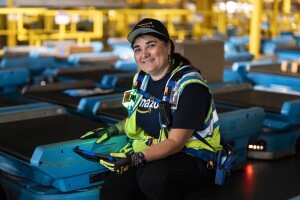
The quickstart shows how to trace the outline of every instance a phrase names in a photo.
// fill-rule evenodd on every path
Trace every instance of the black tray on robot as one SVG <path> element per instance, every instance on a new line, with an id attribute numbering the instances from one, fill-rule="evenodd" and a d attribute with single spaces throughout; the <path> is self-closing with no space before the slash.
<path id="1" fill-rule="evenodd" d="M 0 98 L 0 108 L 3 107 L 14 106 L 27 104 L 25 102 L 17 101 L 1 97 Z"/>
<path id="2" fill-rule="evenodd" d="M 280 113 L 284 102 L 289 101 L 296 100 L 300 98 L 299 96 L 290 94 L 284 94 L 272 92 L 259 91 L 253 90 L 241 90 L 243 91 L 238 91 L 228 92 L 226 93 L 214 94 L 214 101 L 217 103 L 224 104 L 241 107 L 250 107 L 257 106 L 261 107 L 265 109 L 265 111 L 270 112 Z"/>
<path id="3" fill-rule="evenodd" d="M 111 108 L 108 108 L 100 110 L 97 111 L 97 114 L 100 115 L 109 117 L 114 118 L 120 120 L 121 120 L 127 117 L 128 116 L 127 109 L 124 107 L 115 107 Z"/>
<path id="4" fill-rule="evenodd" d="M 86 71 L 85 69 L 84 71 L 84 66 L 83 68 L 70 70 L 66 69 L 67 70 L 60 70 L 58 76 L 59 77 L 70 78 L 78 80 L 91 80 L 99 82 L 101 81 L 104 75 L 109 74 L 121 73 L 125 73 L 127 72 L 113 69 L 103 69 L 87 67 Z"/>
<path id="5" fill-rule="evenodd" d="M 290 71 L 282 71 L 281 66 L 281 64 L 271 64 L 269 65 L 255 66 L 250 68 L 250 72 L 261 73 L 270 74 L 286 76 L 296 77 L 300 77 L 300 73 L 293 73 Z"/>
<path id="6" fill-rule="evenodd" d="M 298 52 L 300 52 L 300 47 L 296 46 L 279 46 L 281 47 L 277 47 L 275 51 L 283 51 L 281 50 L 285 51 Z"/>
<path id="7" fill-rule="evenodd" d="M 99 96 L 99 94 L 92 95 L 86 96 L 71 96 L 63 92 L 67 89 L 57 89 L 57 90 L 36 91 L 30 91 L 23 94 L 24 97 L 42 101 L 44 101 L 61 105 L 76 109 L 81 99 L 85 97 Z M 78 87 L 72 89 L 74 89 L 93 89 L 96 87 L 92 86 L 87 86 L 85 87 Z M 116 91 L 106 93 L 100 95 L 104 95 L 102 96 L 114 94 L 120 93 Z M 73 88 L 67 88 L 71 89 Z"/>
<path id="8" fill-rule="evenodd" d="M 66 114 L 61 115 L 32 119 L 14 122 L 0 124 L 0 151 L 1 151 L 20 159 L 26 162 L 30 162 L 31 157 L 36 147 L 43 145 L 78 139 L 84 133 L 95 128 L 102 127 L 106 127 L 107 125 L 80 117 Z"/>

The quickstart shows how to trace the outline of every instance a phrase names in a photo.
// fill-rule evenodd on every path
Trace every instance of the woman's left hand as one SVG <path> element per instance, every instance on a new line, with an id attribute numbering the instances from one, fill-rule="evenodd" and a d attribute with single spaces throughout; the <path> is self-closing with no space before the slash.
<path id="1" fill-rule="evenodd" d="M 113 157 L 115 161 L 102 160 L 102 159 L 99 161 L 100 163 L 101 164 L 110 170 L 119 174 L 123 174 L 124 172 L 128 171 L 130 167 L 134 166 L 137 167 L 143 165 L 145 162 L 145 157 L 143 153 L 141 152 L 132 154 L 120 153 L 110 153 L 110 156 Z"/>

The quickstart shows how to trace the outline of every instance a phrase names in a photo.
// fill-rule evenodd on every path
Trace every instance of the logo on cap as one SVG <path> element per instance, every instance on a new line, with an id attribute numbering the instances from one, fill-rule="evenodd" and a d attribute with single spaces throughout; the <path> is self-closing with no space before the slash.
<path id="1" fill-rule="evenodd" d="M 153 22 L 149 22 L 147 23 L 139 24 L 136 26 L 143 27 L 154 27 Z"/>

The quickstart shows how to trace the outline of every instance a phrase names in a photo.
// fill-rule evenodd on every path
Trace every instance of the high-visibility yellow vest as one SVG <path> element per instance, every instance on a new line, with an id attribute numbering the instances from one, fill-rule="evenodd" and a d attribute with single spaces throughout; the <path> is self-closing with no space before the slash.
<path id="1" fill-rule="evenodd" d="M 170 133 L 170 130 L 165 134 L 165 129 L 161 128 L 159 138 L 154 138 L 147 134 L 146 132 L 136 125 L 136 111 L 137 106 L 142 98 L 142 94 L 138 94 L 133 106 L 127 110 L 129 115 L 125 123 L 125 132 L 128 137 L 132 139 L 132 146 L 134 152 L 139 152 L 149 148 L 150 145 L 154 145 L 166 139 Z M 210 108 L 208 113 L 205 119 L 205 125 L 203 130 L 196 130 L 194 134 L 198 134 L 208 142 L 214 149 L 209 146 L 198 139 L 193 135 L 185 145 L 186 148 L 192 148 L 197 150 L 202 149 L 206 149 L 214 152 L 222 149 L 220 142 L 219 120 L 218 117 L 213 100 L 211 100 Z M 179 98 L 183 91 L 186 86 L 190 84 L 195 83 L 203 85 L 209 89 L 206 82 L 201 75 L 194 67 L 188 66 L 178 67 L 172 71 L 171 77 L 177 73 L 181 73 L 181 78 L 177 81 L 173 87 L 179 92 Z M 140 86 L 143 91 L 146 91 L 148 81 L 150 76 L 146 74 L 141 78 L 138 72 L 134 78 L 134 83 L 138 79 L 142 80 Z M 162 99 L 166 100 L 165 95 Z"/>

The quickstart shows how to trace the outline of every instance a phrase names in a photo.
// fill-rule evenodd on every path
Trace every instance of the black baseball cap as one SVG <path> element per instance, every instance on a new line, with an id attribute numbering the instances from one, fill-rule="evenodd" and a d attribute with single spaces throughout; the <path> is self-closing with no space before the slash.
<path id="1" fill-rule="evenodd" d="M 150 33 L 158 34 L 169 40 L 170 40 L 168 31 L 167 30 L 165 26 L 158 20 L 150 18 L 144 18 L 144 19 L 137 23 L 133 29 L 129 34 L 127 38 L 130 43 L 132 44 L 137 36 L 143 34 L 152 34 Z"/>

